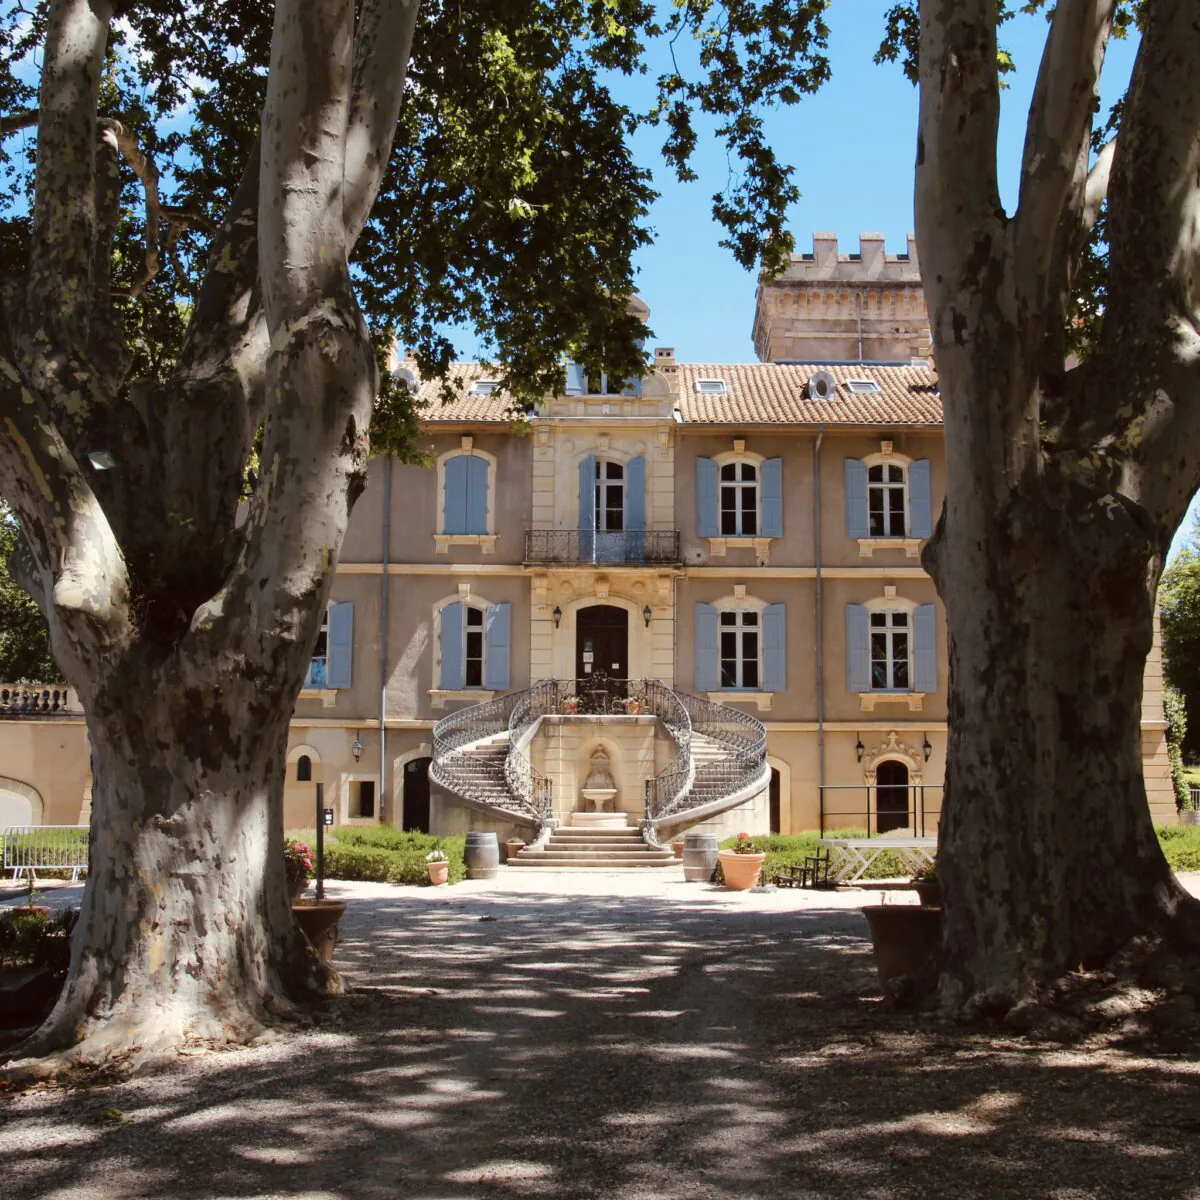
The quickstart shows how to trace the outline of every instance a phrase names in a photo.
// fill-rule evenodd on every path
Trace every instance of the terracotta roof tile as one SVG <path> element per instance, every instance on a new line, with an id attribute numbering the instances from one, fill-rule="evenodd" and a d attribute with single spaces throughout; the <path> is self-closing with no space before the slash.
<path id="1" fill-rule="evenodd" d="M 678 364 L 679 390 L 678 408 L 684 424 L 771 424 L 941 425 L 943 417 L 935 370 L 927 366 L 879 364 L 683 364 Z M 807 383 L 817 371 L 827 371 L 838 383 L 836 394 L 826 401 L 808 397 Z M 695 384 L 698 379 L 724 379 L 728 389 L 725 395 L 696 393 Z M 878 384 L 879 392 L 854 394 L 846 387 L 847 380 L 871 380 Z"/>

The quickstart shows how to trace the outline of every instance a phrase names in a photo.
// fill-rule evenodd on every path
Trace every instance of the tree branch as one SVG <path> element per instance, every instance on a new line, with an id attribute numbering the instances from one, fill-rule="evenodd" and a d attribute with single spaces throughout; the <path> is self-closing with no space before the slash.
<path id="1" fill-rule="evenodd" d="M 37 125 L 39 120 L 39 110 L 35 109 L 0 116 L 0 138 L 7 137 L 17 132 Z"/>
<path id="2" fill-rule="evenodd" d="M 1058 0 L 1043 53 L 1027 123 L 1014 242 L 1017 287 L 1038 308 L 1049 282 L 1047 277 L 1061 220 L 1080 181 L 1079 160 L 1086 157 L 1100 74 L 1116 0 Z"/>
<path id="3" fill-rule="evenodd" d="M 1085 234 L 1092 230 L 1108 193 L 1117 141 L 1114 137 L 1102 147 L 1098 153 L 1096 161 L 1088 172 L 1083 191 L 1083 205 L 1081 217 Z"/>
<path id="4" fill-rule="evenodd" d="M 111 0 L 52 0 L 49 11 L 41 83 L 32 235 L 25 323 L 38 325 L 55 343 L 86 346 L 95 227 L 95 165 L 97 100 L 111 13 Z"/>
<path id="5" fill-rule="evenodd" d="M 366 0 L 355 35 L 355 60 L 345 159 L 345 220 L 349 246 L 353 246 L 369 214 L 390 156 L 404 87 L 420 0 Z"/>
<path id="6" fill-rule="evenodd" d="M 129 287 L 128 296 L 136 299 L 160 269 L 159 244 L 159 226 L 160 210 L 157 172 L 153 164 L 141 150 L 134 135 L 118 121 L 111 119 L 102 119 L 100 125 L 114 135 L 119 150 L 141 183 L 145 196 L 146 213 L 145 228 L 145 245 L 143 267 Z"/>

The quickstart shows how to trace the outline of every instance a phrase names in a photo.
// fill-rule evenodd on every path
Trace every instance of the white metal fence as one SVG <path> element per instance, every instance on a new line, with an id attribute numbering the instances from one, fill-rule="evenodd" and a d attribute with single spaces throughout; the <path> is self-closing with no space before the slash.
<path id="1" fill-rule="evenodd" d="M 17 826 L 3 830 L 3 871 L 11 871 L 14 879 L 25 873 L 36 879 L 38 870 L 70 870 L 72 882 L 77 880 L 80 870 L 86 869 L 88 864 L 88 826 Z"/>

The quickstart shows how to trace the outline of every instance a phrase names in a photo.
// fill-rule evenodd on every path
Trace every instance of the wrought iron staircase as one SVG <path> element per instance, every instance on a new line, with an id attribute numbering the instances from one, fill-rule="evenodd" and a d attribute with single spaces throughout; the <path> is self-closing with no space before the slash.
<path id="1" fill-rule="evenodd" d="M 646 810 L 642 827 L 648 843 L 656 845 L 663 830 L 716 815 L 746 801 L 768 785 L 771 772 L 766 762 L 766 730 L 762 723 L 747 713 L 697 696 L 678 692 L 657 680 L 619 680 L 591 677 L 584 680 L 540 680 L 528 689 L 459 710 L 436 723 L 430 780 L 458 800 L 484 813 L 533 827 L 541 844 L 551 835 L 552 781 L 533 767 L 527 751 L 544 716 L 566 712 L 596 714 L 640 712 L 653 715 L 676 745 L 676 757 L 661 773 L 646 781 Z"/>

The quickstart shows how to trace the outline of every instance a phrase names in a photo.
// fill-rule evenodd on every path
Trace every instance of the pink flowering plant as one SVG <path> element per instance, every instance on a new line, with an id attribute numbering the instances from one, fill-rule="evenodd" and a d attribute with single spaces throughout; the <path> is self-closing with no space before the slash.
<path id="1" fill-rule="evenodd" d="M 762 852 L 750 838 L 750 834 L 743 832 L 739 832 L 736 836 L 735 844 L 730 848 L 734 853 L 743 854 L 757 854 Z"/>
<path id="2" fill-rule="evenodd" d="M 284 851 L 286 877 L 289 885 L 293 885 L 301 881 L 307 881 L 314 877 L 315 869 L 313 854 L 308 844 L 289 838 L 285 840 Z"/>

